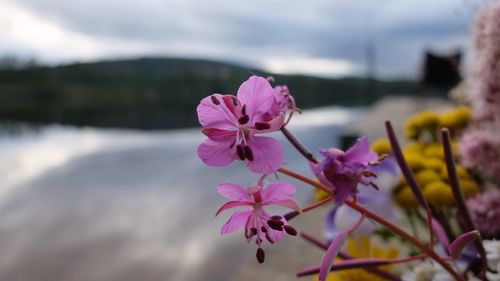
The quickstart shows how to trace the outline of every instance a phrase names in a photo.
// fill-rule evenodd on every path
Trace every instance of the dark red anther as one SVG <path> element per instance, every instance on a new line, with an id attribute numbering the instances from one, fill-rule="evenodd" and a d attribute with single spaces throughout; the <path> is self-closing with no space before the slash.
<path id="1" fill-rule="evenodd" d="M 252 151 L 250 147 L 249 146 L 245 146 L 243 147 L 244 151 L 244 154 L 247 160 L 248 159 L 249 161 L 253 161 L 254 160 L 254 156 Z"/>
<path id="2" fill-rule="evenodd" d="M 246 104 L 244 105 L 243 106 L 241 110 L 242 115 L 247 115 L 246 108 Z"/>
<path id="3" fill-rule="evenodd" d="M 255 124 L 255 128 L 258 130 L 264 130 L 269 129 L 271 128 L 270 124 L 261 122 L 256 122 Z"/>
<path id="4" fill-rule="evenodd" d="M 267 233 L 268 231 L 266 227 L 264 225 L 263 227 L 262 225 L 261 230 L 263 233 Z"/>
<path id="5" fill-rule="evenodd" d="M 284 225 L 283 221 L 277 220 L 268 220 L 267 223 L 269 227 L 275 230 L 282 231 L 283 231 L 283 225 Z"/>
<path id="6" fill-rule="evenodd" d="M 238 119 L 239 124 L 243 125 L 248 123 L 249 119 L 249 116 L 248 115 L 244 115 Z"/>
<path id="7" fill-rule="evenodd" d="M 246 229 L 245 232 L 245 236 L 247 239 L 252 237 L 257 234 L 257 229 L 255 228 L 248 228 L 250 229 Z"/>
<path id="8" fill-rule="evenodd" d="M 232 96 L 232 101 L 234 106 L 238 106 L 238 99 L 234 96 Z"/>
<path id="9" fill-rule="evenodd" d="M 265 258 L 265 253 L 263 249 L 262 248 L 258 248 L 256 254 L 257 261 L 262 264 L 264 262 Z"/>
<path id="10" fill-rule="evenodd" d="M 379 190 L 380 189 L 378 185 L 373 182 L 369 182 L 369 185 L 373 187 L 374 189 Z"/>
<path id="11" fill-rule="evenodd" d="M 367 170 L 366 170 L 364 171 L 363 171 L 362 175 L 366 177 L 372 177 L 377 178 L 377 174 L 375 172 Z"/>
<path id="12" fill-rule="evenodd" d="M 276 220 L 281 220 L 283 217 L 279 215 L 274 215 L 269 219 Z"/>
<path id="13" fill-rule="evenodd" d="M 242 161 L 246 159 L 245 156 L 245 152 L 243 147 L 244 146 L 240 144 L 236 146 L 237 154 L 240 159 L 241 161 L 242 159 Z"/>
<path id="14" fill-rule="evenodd" d="M 265 235 L 266 241 L 267 239 L 269 243 L 274 244 L 275 241 L 274 240 L 271 236 L 269 232 L 266 232 Z"/>
<path id="15" fill-rule="evenodd" d="M 287 234 L 288 233 L 289 235 L 296 236 L 298 232 L 297 231 L 296 229 L 289 225 L 286 225 L 283 227 Z"/>
<path id="16" fill-rule="evenodd" d="M 212 94 L 211 98 L 211 102 L 212 100 L 213 104 L 218 105 L 220 105 L 220 101 L 214 96 Z"/>

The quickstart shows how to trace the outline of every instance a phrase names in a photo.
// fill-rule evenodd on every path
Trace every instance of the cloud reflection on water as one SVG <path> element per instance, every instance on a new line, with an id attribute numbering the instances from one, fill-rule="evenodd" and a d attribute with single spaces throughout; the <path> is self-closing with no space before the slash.
<path id="1" fill-rule="evenodd" d="M 170 280 L 174 281 L 191 280 L 240 280 L 237 270 L 249 262 L 254 262 L 254 247 L 246 247 L 240 234 L 219 238 L 219 229 L 227 217 L 226 213 L 215 219 L 213 215 L 218 205 L 224 201 L 215 191 L 216 184 L 222 181 L 231 181 L 248 184 L 256 180 L 239 162 L 222 170 L 203 166 L 196 156 L 196 147 L 204 137 L 195 129 L 157 132 L 93 129 L 80 129 L 56 126 L 43 128 L 40 133 L 30 133 L 14 137 L 2 137 L 0 143 L 2 187 L 8 187 L 9 193 L 0 204 L 0 279 L 12 281 L 49 280 L 81 281 L 98 280 Z M 297 117 L 291 127 L 309 146 L 326 145 L 327 140 L 317 137 L 327 129 L 332 134 L 338 134 L 339 127 L 352 118 L 353 111 L 340 109 L 320 109 Z M 294 169 L 307 171 L 308 167 L 289 146 L 285 146 L 288 153 L 285 165 Z M 311 190 L 299 188 L 299 201 L 308 200 Z M 320 120 L 329 120 L 314 128 L 306 125 Z M 293 271 L 281 276 L 291 279 Z"/>

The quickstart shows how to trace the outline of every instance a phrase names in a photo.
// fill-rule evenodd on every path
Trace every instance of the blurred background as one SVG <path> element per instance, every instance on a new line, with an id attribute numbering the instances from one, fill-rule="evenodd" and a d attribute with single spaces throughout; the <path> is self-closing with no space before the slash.
<path id="1" fill-rule="evenodd" d="M 295 269 L 317 263 L 322 253 L 315 249 L 303 250 L 304 242 L 289 238 L 269 251 L 266 263 L 258 267 L 254 257 L 255 246 L 245 244 L 242 233 L 221 237 L 218 233 L 227 216 L 213 217 L 223 200 L 214 189 L 219 182 L 232 181 L 246 185 L 258 180 L 239 163 L 223 169 L 204 167 L 196 155 L 196 146 L 205 139 L 200 132 L 195 109 L 201 98 L 213 93 L 235 93 L 238 86 L 252 74 L 275 77 L 278 84 L 287 84 L 304 114 L 291 121 L 291 129 L 311 150 L 341 144 L 344 136 L 372 110 L 377 102 L 385 101 L 384 112 L 391 111 L 390 100 L 444 99 L 465 73 L 471 56 L 469 35 L 475 11 L 487 0 L 448 0 L 270 1 L 143 0 L 139 1 L 96 0 L 1 0 L 0 5 L 0 279 L 12 281 L 49 280 L 258 280 L 272 277 L 276 280 L 294 280 Z M 285 143 L 287 167 L 308 173 L 308 166 L 290 146 Z M 296 222 L 321 235 L 322 224 L 309 217 Z M 311 201 L 311 191 L 297 183 L 299 203 Z M 383 124 L 370 124 L 372 130 L 381 131 Z M 403 120 L 396 114 L 392 119 L 397 123 Z"/>

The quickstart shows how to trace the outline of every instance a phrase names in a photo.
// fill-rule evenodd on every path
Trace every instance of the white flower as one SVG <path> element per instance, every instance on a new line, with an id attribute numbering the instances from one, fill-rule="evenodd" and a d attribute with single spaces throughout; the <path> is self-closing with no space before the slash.
<path id="1" fill-rule="evenodd" d="M 454 278 L 439 265 L 433 261 L 426 261 L 419 264 L 410 271 L 405 272 L 402 276 L 402 281 L 454 281 Z"/>
<path id="2" fill-rule="evenodd" d="M 493 281 L 500 281 L 500 241 L 496 240 L 483 240 L 483 244 L 486 252 L 486 256 L 488 264 L 489 269 L 493 271 L 496 271 L 496 273 L 491 272 L 487 272 L 487 276 L 488 280 Z"/>

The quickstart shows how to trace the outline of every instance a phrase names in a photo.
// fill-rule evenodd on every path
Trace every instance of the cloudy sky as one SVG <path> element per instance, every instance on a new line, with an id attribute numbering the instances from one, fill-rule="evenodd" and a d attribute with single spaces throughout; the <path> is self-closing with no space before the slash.
<path id="1" fill-rule="evenodd" d="M 365 73 L 366 49 L 371 45 L 375 51 L 377 75 L 385 77 L 416 76 L 423 51 L 427 49 L 444 52 L 458 48 L 467 49 L 469 42 L 470 25 L 475 9 L 488 0 L 266 0 L 239 1 L 233 0 L 0 0 L 0 56 L 15 55 L 21 57 L 33 57 L 44 63 L 56 64 L 69 62 L 144 56 L 167 56 L 204 58 L 228 61 L 281 73 L 301 73 L 325 76 L 341 76 Z"/>

